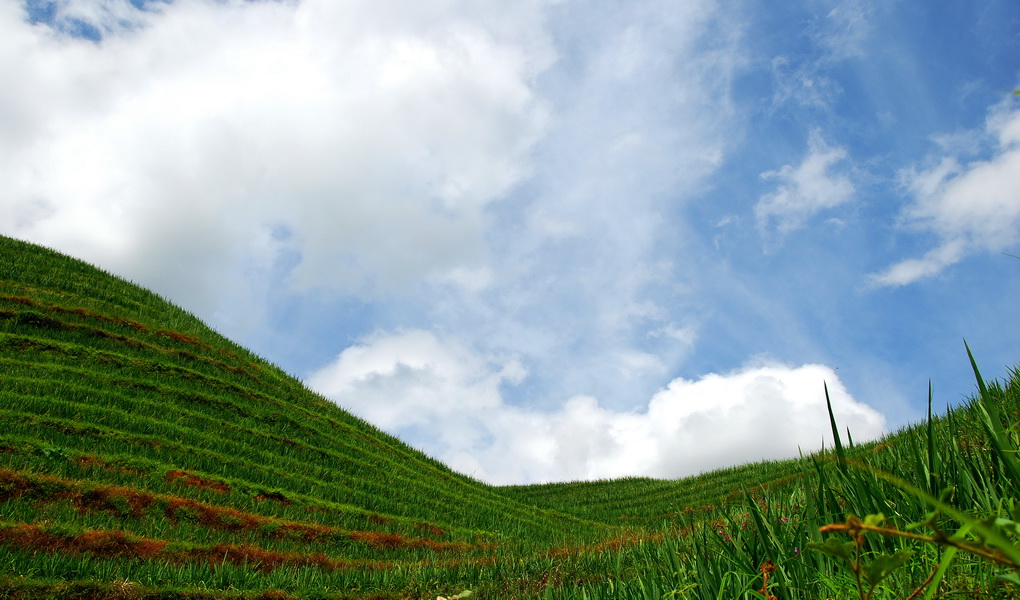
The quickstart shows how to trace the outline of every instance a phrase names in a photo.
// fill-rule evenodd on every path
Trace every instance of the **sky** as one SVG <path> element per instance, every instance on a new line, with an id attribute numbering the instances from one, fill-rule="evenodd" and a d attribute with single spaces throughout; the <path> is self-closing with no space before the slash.
<path id="1" fill-rule="evenodd" d="M 795 0 L 779 3 L 742 0 L 289 0 L 0 0 L 0 233 L 58 249 L 156 291 L 353 413 L 466 474 L 495 485 L 640 476 L 677 478 L 735 464 L 796 456 L 832 442 L 825 405 L 826 387 L 839 425 L 863 442 L 925 418 L 930 380 L 937 412 L 964 402 L 976 389 L 963 341 L 968 342 L 986 378 L 1005 378 L 1020 360 L 1020 101 L 1020 9 L 1015 0 Z"/>

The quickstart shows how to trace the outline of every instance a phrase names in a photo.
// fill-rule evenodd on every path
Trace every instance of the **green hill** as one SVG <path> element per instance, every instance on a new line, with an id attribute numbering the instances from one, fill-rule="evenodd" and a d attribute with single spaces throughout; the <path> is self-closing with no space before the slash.
<path id="1" fill-rule="evenodd" d="M 337 407 L 263 359 L 220 336 L 191 315 L 154 294 L 75 259 L 20 241 L 0 236 L 0 598 L 130 599 L 307 598 L 430 598 L 470 590 L 479 598 L 539 597 L 728 597 L 786 586 L 786 597 L 813 597 L 838 575 L 838 560 L 803 550 L 809 540 L 821 541 L 818 526 L 844 520 L 846 514 L 884 513 L 905 522 L 920 520 L 931 505 L 867 471 L 860 476 L 825 453 L 809 459 L 747 465 L 677 481 L 638 479 L 495 488 L 465 477 Z M 987 401 L 868 446 L 840 448 L 840 452 L 890 472 L 919 474 L 932 494 L 953 482 L 955 504 L 975 515 L 1005 517 L 1019 495 L 1010 460 L 1016 445 L 1017 377 L 1005 388 L 991 386 Z M 940 580 L 981 578 L 990 567 L 970 561 Z M 930 561 L 918 559 L 900 570 L 903 587 L 927 571 Z M 999 429 L 982 428 L 983 405 L 992 406 Z M 781 566 L 770 584 L 762 580 L 764 561 Z M 983 589 L 994 593 L 1001 585 L 992 575 Z"/>
<path id="2" fill-rule="evenodd" d="M 193 570 L 200 565 L 213 577 L 217 570 L 207 565 L 216 545 L 248 548 L 225 553 L 227 563 L 254 563 L 246 553 L 275 553 L 293 565 L 313 564 L 318 560 L 406 565 L 435 555 L 452 564 L 485 562 L 516 530 L 541 539 L 555 539 L 567 531 L 584 536 L 605 536 L 608 528 L 510 500 L 497 490 L 455 472 L 324 400 L 272 365 L 216 334 L 190 315 L 157 296 L 74 259 L 8 238 L 0 238 L 0 423 L 0 480 L 4 480 L 4 539 L 8 547 L 24 546 L 24 560 L 31 564 L 35 541 L 18 542 L 16 528 L 29 523 L 53 523 L 60 532 L 25 530 L 19 535 L 64 535 L 64 541 L 52 540 L 54 555 L 102 556 L 104 551 L 78 547 L 91 531 L 134 536 L 142 545 L 167 544 L 154 558 L 174 556 L 172 573 L 131 563 L 145 550 L 117 549 L 117 568 L 94 562 L 98 578 L 137 580 L 148 578 L 186 587 L 196 580 Z M 346 585 L 350 569 L 331 569 L 343 576 L 323 576 L 325 581 Z M 61 577 L 61 566 L 46 569 L 41 575 Z M 390 586 L 382 570 L 373 581 Z"/>

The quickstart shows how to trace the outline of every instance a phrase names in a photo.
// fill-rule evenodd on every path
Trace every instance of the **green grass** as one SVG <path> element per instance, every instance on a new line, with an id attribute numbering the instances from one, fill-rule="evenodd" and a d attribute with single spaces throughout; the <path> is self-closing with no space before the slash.
<path id="1" fill-rule="evenodd" d="M 0 236 L 0 597 L 24 599 L 243 599 L 435 598 L 471 590 L 474 598 L 1012 598 L 1018 592 L 1020 376 L 1015 370 L 1005 384 L 983 381 L 974 366 L 978 392 L 972 402 L 874 443 L 856 445 L 844 437 L 833 449 L 796 460 L 753 463 L 673 481 L 641 478 L 497 488 L 469 479 L 337 407 L 259 356 L 233 343 L 157 295 L 74 259 L 33 245 Z"/>

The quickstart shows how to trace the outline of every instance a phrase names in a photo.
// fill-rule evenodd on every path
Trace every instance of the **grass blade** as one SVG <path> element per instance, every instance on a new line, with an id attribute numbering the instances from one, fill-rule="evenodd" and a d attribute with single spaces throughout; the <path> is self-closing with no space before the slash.
<path id="1" fill-rule="evenodd" d="M 977 403 L 982 424 L 988 434 L 994 455 L 1001 465 L 1012 485 L 1014 494 L 1020 493 L 1020 464 L 1016 457 L 1018 449 L 1016 444 L 1010 436 L 1004 430 L 997 405 L 997 399 L 990 388 L 986 385 L 980 373 L 973 355 L 965 340 L 965 346 L 979 387 L 980 397 Z M 1001 388 L 994 388 L 1001 393 Z"/>
<path id="2" fill-rule="evenodd" d="M 834 444 L 838 462 L 842 471 L 846 472 L 846 461 L 845 452 L 841 441 L 839 432 L 832 408 L 830 396 L 827 387 L 827 383 L 823 382 L 824 391 Z"/>
<path id="3" fill-rule="evenodd" d="M 936 489 L 935 458 L 935 452 L 933 420 L 932 410 L 933 392 L 931 380 L 929 378 L 928 385 L 928 410 L 927 421 L 928 463 L 928 490 L 933 496 L 939 492 Z"/>

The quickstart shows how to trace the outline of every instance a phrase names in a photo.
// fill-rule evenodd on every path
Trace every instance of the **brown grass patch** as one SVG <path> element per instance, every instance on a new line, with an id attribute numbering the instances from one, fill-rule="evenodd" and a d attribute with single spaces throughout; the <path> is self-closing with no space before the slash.
<path id="1" fill-rule="evenodd" d="M 154 558 L 160 555 L 166 547 L 167 542 L 146 539 L 118 530 L 92 530 L 76 535 L 52 533 L 36 525 L 20 524 L 12 527 L 0 529 L 0 543 L 30 551 L 41 551 L 57 553 L 88 554 L 106 558 L 124 557 L 131 558 Z"/>
<path id="2" fill-rule="evenodd" d="M 176 483 L 183 486 L 196 487 L 200 489 L 209 489 L 217 493 L 224 494 L 228 494 L 232 492 L 232 488 L 227 484 L 223 482 L 202 478 L 194 474 L 178 470 L 172 470 L 166 473 L 165 480 L 169 483 Z"/>
<path id="3" fill-rule="evenodd" d="M 210 350 L 211 348 L 207 345 L 201 342 L 198 338 L 191 336 L 168 330 L 160 330 L 154 333 L 160 336 L 168 338 L 174 341 L 198 347 L 203 349 Z"/>
<path id="4" fill-rule="evenodd" d="M 255 501 L 271 501 L 276 502 L 284 506 L 288 506 L 292 504 L 291 500 L 281 493 L 277 492 L 263 492 L 265 493 L 260 493 L 253 497 Z"/>
<path id="5" fill-rule="evenodd" d="M 369 523 L 377 525 L 388 525 L 392 523 L 392 519 L 383 515 L 375 514 L 370 514 L 368 518 Z"/>
<path id="6" fill-rule="evenodd" d="M 653 542 L 662 542 L 665 536 L 661 533 L 652 534 L 646 533 L 630 533 L 611 538 L 592 544 L 583 544 L 553 547 L 545 553 L 549 558 L 564 558 L 584 554 L 599 554 L 607 552 L 615 552 L 644 543 Z"/>
<path id="7" fill-rule="evenodd" d="M 298 600 L 297 597 L 280 590 L 272 589 L 255 592 L 239 593 L 234 590 L 214 590 L 206 589 L 190 591 L 171 591 L 156 587 L 146 587 L 130 581 L 117 580 L 109 582 L 83 581 L 52 582 L 52 581 L 0 578 L 0 598 L 14 600 L 33 600 L 50 599 L 73 600 Z M 348 596 L 364 600 L 392 600 L 398 596 L 376 594 L 369 596 Z"/>
<path id="8" fill-rule="evenodd" d="M 0 469 L 0 502 L 25 497 L 39 503 L 68 501 L 81 511 L 109 512 L 119 517 L 144 518 L 154 510 L 159 510 L 174 525 L 185 521 L 216 530 L 235 532 L 258 530 L 261 535 L 274 539 L 298 539 L 308 543 L 333 540 L 349 540 L 382 551 L 409 549 L 424 549 L 438 553 L 467 552 L 473 545 L 462 542 L 446 542 L 420 537 L 409 538 L 395 533 L 362 531 L 348 531 L 319 524 L 288 521 L 241 511 L 233 508 L 216 506 L 185 497 L 149 493 L 128 487 L 108 486 L 91 486 L 84 482 L 73 481 L 5 469 Z M 480 549 L 485 544 L 476 544 Z"/>
<path id="9" fill-rule="evenodd" d="M 81 467 L 85 469 L 101 469 L 110 472 L 114 472 L 128 475 L 139 476 L 145 475 L 144 472 L 138 469 L 116 465 L 94 456 L 86 455 L 80 455 L 75 458 L 75 462 Z"/>
<path id="10" fill-rule="evenodd" d="M 107 487 L 103 486 L 76 492 L 73 500 L 80 510 L 110 511 L 122 514 L 125 507 L 134 518 L 142 518 L 146 510 L 154 501 L 154 496 L 131 488 L 123 487 Z"/>
<path id="11" fill-rule="evenodd" d="M 426 532 L 426 533 L 435 537 L 443 537 L 446 535 L 446 531 L 440 527 L 433 524 L 419 523 L 415 526 L 418 531 Z"/>
<path id="12" fill-rule="evenodd" d="M 43 552 L 69 554 L 84 554 L 105 558 L 125 558 L 166 561 L 178 564 L 189 563 L 205 563 L 214 568 L 226 563 L 266 572 L 280 568 L 317 567 L 326 570 L 370 569 L 375 570 L 392 568 L 394 564 L 381 561 L 347 560 L 334 559 L 323 553 L 303 553 L 275 551 L 249 544 L 218 544 L 211 546 L 174 545 L 166 541 L 144 538 L 119 530 L 89 530 L 78 534 L 56 533 L 37 525 L 20 524 L 0 529 L 0 544 L 32 552 Z"/>
<path id="13" fill-rule="evenodd" d="M 407 547 L 410 545 L 408 540 L 396 534 L 388 533 L 379 533 L 355 531 L 350 534 L 351 539 L 358 542 L 363 543 L 375 548 L 391 550 L 396 548 Z"/>

